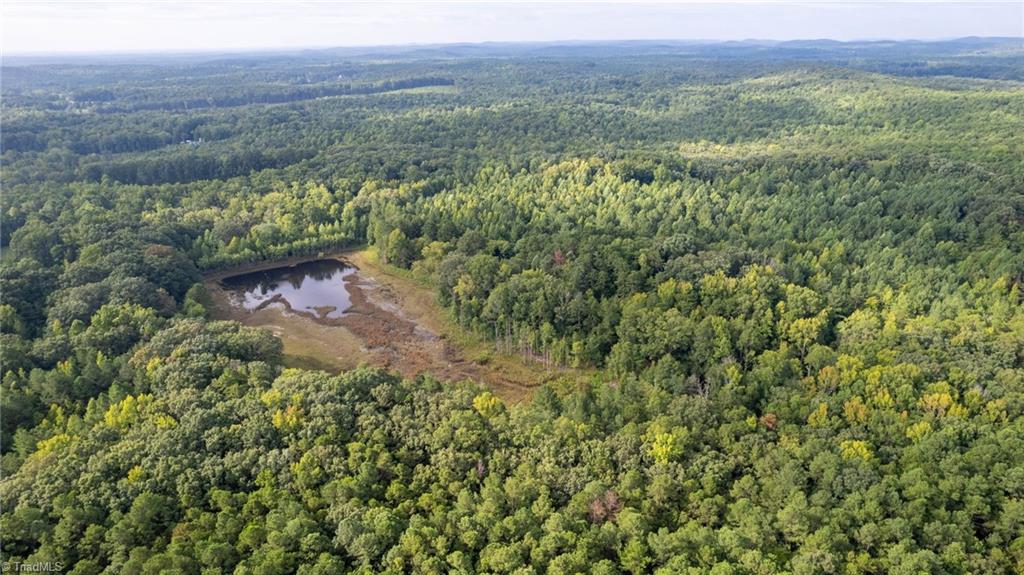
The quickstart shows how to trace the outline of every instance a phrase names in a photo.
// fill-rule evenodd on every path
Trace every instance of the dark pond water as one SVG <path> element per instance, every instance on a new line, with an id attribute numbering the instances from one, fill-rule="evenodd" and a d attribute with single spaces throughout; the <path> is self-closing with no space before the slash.
<path id="1" fill-rule="evenodd" d="M 336 260 L 316 260 L 295 265 L 242 274 L 226 278 L 221 282 L 231 294 L 232 303 L 248 310 L 254 310 L 271 305 L 287 305 L 292 311 L 312 315 L 319 318 L 341 318 L 350 306 L 349 294 L 345 287 L 346 279 L 357 270 Z"/>

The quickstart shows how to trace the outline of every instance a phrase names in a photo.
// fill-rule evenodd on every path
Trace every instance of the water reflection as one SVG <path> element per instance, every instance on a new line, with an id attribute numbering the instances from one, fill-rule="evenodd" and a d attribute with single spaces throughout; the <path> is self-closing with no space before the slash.
<path id="1" fill-rule="evenodd" d="M 282 304 L 296 312 L 310 314 L 319 318 L 340 318 L 350 306 L 349 294 L 345 287 L 346 279 L 357 270 L 336 260 L 316 260 L 295 265 L 248 273 L 230 277 L 223 280 L 223 285 L 232 295 L 233 303 L 251 311 L 270 305 Z"/>

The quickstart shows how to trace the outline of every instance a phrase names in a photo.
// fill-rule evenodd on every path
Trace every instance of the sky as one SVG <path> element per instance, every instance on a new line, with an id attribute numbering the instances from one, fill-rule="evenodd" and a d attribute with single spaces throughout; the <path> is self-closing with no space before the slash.
<path id="1" fill-rule="evenodd" d="M 1024 0 L 962 1 L 802 0 L 725 0 L 709 2 L 450 2 L 176 1 L 137 0 L 126 2 L 1 0 L 0 5 L 0 46 L 5 54 L 50 53 L 235 51 L 257 49 L 508 41 L 621 40 L 625 39 L 776 40 L 829 38 L 839 40 L 890 39 L 942 39 L 969 36 L 1024 36 Z"/>

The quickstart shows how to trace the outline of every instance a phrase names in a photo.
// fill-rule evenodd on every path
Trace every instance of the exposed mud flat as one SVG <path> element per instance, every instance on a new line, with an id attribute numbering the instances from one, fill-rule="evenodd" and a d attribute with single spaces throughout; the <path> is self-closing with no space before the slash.
<path id="1" fill-rule="evenodd" d="M 223 281 L 232 275 L 298 264 L 302 260 L 257 266 L 242 270 L 213 274 L 206 279 L 206 286 L 214 302 L 212 314 L 216 319 L 232 319 L 247 325 L 269 329 L 283 341 L 286 360 L 290 365 L 335 371 L 370 365 L 388 368 L 410 378 L 425 372 L 444 380 L 470 380 L 487 385 L 507 401 L 518 402 L 527 396 L 541 366 L 480 364 L 466 357 L 465 351 L 451 341 L 444 328 L 443 311 L 418 288 L 399 278 L 389 275 L 358 251 L 330 257 L 356 270 L 346 276 L 344 285 L 350 306 L 338 317 L 295 311 L 285 298 L 273 298 L 251 310 L 237 304 L 238 297 Z"/>

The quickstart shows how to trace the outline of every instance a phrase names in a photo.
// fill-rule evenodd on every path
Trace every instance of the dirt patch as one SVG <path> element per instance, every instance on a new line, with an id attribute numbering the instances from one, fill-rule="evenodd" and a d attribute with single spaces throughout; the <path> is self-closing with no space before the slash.
<path id="1" fill-rule="evenodd" d="M 438 306 L 430 289 L 377 263 L 371 252 L 360 251 L 336 254 L 329 256 L 357 269 L 348 279 L 345 288 L 349 293 L 351 306 L 341 318 L 330 318 L 292 311 L 286 301 L 271 302 L 251 311 L 232 304 L 230 294 L 220 281 L 234 274 L 287 265 L 300 261 L 263 264 L 246 269 L 225 271 L 208 276 L 205 283 L 214 303 L 212 314 L 216 319 L 232 319 L 247 325 L 269 329 L 283 340 L 287 366 L 337 371 L 368 365 L 389 368 L 409 378 L 427 372 L 443 380 L 469 380 L 486 385 L 506 401 L 517 402 L 527 398 L 532 387 L 561 373 L 515 357 L 494 354 L 491 344 L 476 339 L 451 325 L 444 310 Z"/>

